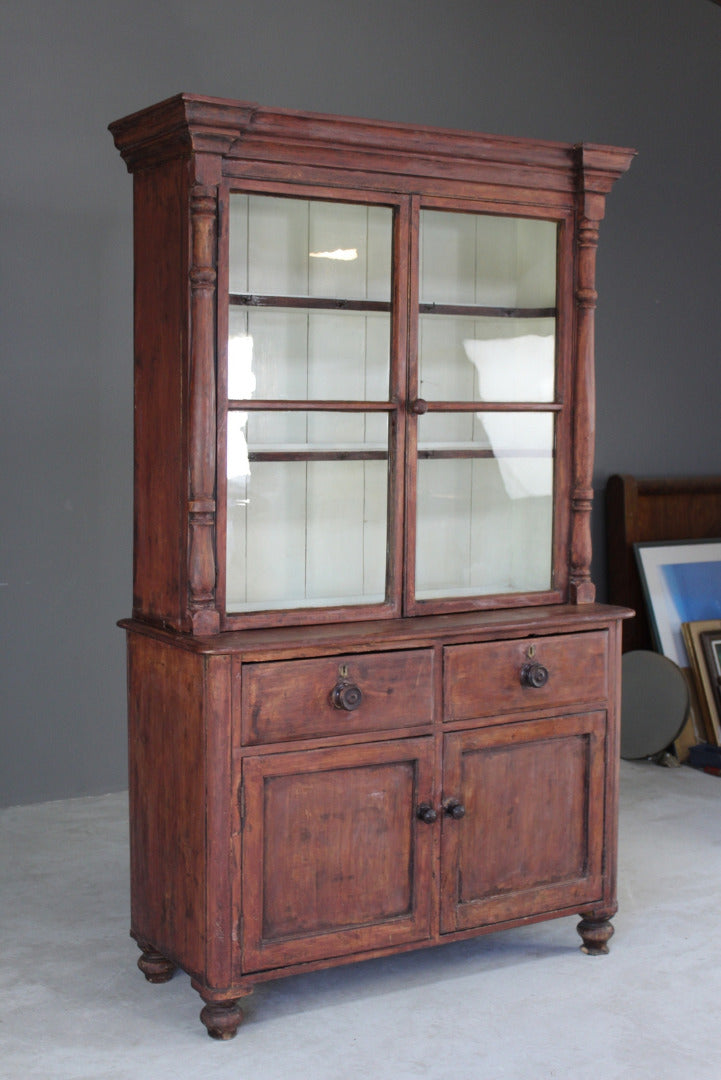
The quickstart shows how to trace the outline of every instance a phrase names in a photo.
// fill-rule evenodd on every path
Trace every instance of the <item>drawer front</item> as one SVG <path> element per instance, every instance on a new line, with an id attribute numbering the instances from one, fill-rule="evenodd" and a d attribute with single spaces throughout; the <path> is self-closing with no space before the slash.
<path id="1" fill-rule="evenodd" d="M 422 649 L 245 664 L 242 669 L 242 730 L 244 744 L 256 744 L 426 725 L 431 722 L 433 711 L 433 654 L 431 649 Z"/>
<path id="2" fill-rule="evenodd" d="M 454 646 L 444 650 L 444 718 L 449 721 L 484 717 L 512 712 L 553 708 L 584 702 L 603 701 L 608 697 L 608 662 L 607 631 Z"/>

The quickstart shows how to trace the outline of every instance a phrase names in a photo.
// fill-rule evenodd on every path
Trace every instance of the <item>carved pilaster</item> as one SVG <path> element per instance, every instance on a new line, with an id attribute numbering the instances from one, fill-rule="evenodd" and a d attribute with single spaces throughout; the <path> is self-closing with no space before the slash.
<path id="1" fill-rule="evenodd" d="M 188 611 L 193 632 L 204 634 L 215 633 L 219 628 L 219 616 L 215 604 L 216 572 L 215 545 L 215 426 L 216 406 L 215 383 L 215 325 L 214 321 L 216 278 L 217 188 L 197 184 L 191 189 L 190 334 L 189 406 L 188 595 Z"/>

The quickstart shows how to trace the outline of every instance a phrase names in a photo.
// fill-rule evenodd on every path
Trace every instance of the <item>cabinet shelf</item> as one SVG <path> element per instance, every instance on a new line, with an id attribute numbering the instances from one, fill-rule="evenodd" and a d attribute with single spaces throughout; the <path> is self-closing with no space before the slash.
<path id="1" fill-rule="evenodd" d="M 418 459 L 467 459 L 476 458 L 499 459 L 517 458 L 522 459 L 530 458 L 551 459 L 553 455 L 553 450 L 544 448 L 498 448 L 467 446 L 460 446 L 456 447 L 420 447 L 417 452 Z"/>
<path id="2" fill-rule="evenodd" d="M 381 461 L 389 459 L 386 450 L 317 450 L 313 449 L 281 450 L 250 451 L 248 455 L 248 462 L 332 461 Z M 465 447 L 445 448 L 419 448 L 417 455 L 420 460 L 459 459 L 524 459 L 533 458 L 550 460 L 553 456 L 552 450 L 533 448 L 492 449 L 487 447 Z"/>
<path id="3" fill-rule="evenodd" d="M 385 301 L 309 296 L 230 293 L 228 299 L 231 306 L 263 308 L 283 308 L 288 309 L 373 312 L 391 313 L 391 302 Z M 527 319 L 554 318 L 557 314 L 556 307 L 525 307 L 448 304 L 433 302 L 421 302 L 418 307 L 419 314 L 426 315 L 458 316 L 477 318 L 514 318 Z"/>
<path id="4" fill-rule="evenodd" d="M 317 411 L 340 412 L 393 412 L 400 408 L 399 403 L 390 401 L 364 400 L 351 400 L 245 399 L 229 399 L 228 404 L 229 411 L 281 411 L 308 412 Z M 436 413 L 475 412 L 528 412 L 539 413 L 560 412 L 563 407 L 563 402 L 501 401 L 494 402 L 477 400 L 459 401 L 437 401 L 429 400 L 424 402 L 425 411 Z"/>
<path id="5" fill-rule="evenodd" d="M 468 318 L 512 318 L 527 319 L 554 318 L 557 314 L 557 309 L 553 307 L 516 307 L 446 304 L 431 302 L 420 302 L 418 311 L 422 315 L 429 315 L 460 316 Z"/>
<path id="6" fill-rule="evenodd" d="M 391 302 L 385 301 L 304 296 L 268 295 L 230 293 L 229 304 L 233 306 L 267 308 L 314 310 L 371 312 L 391 313 Z"/>
<path id="7" fill-rule="evenodd" d="M 361 450 L 357 449 L 322 449 L 300 448 L 287 450 L 273 449 L 258 451 L 250 451 L 248 457 L 249 463 L 258 462 L 322 461 L 379 461 L 388 459 L 388 450 L 376 449 Z"/>

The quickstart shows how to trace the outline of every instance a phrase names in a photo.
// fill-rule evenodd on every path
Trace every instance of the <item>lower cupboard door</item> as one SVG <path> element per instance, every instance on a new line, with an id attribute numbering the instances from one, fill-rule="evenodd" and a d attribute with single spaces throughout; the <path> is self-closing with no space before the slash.
<path id="1" fill-rule="evenodd" d="M 462 816 L 443 815 L 442 842 L 441 930 L 446 933 L 549 913 L 601 898 L 603 887 L 605 713 L 593 713 L 520 723 L 446 735 L 444 749 L 444 803 L 460 802 L 465 810 Z"/>
<path id="2" fill-rule="evenodd" d="M 434 829 L 417 818 L 418 805 L 433 799 L 433 740 L 427 737 L 367 745 L 266 755 L 246 759 L 243 766 L 244 808 L 241 902 L 242 970 L 248 972 L 354 954 L 429 938 L 431 930 L 431 862 Z"/>

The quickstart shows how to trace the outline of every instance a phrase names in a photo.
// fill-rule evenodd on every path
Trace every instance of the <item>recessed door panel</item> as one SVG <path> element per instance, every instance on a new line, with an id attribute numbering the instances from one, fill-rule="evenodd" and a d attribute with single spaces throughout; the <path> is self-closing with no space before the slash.
<path id="1" fill-rule="evenodd" d="M 531 916 L 596 899 L 601 895 L 603 829 L 603 756 L 605 713 L 600 712 L 449 735 L 446 739 L 445 798 L 459 801 L 466 812 L 460 817 L 443 816 L 443 891 L 442 928 L 446 932 Z"/>
<path id="2" fill-rule="evenodd" d="M 245 817 L 244 829 L 243 970 L 248 971 L 361 952 L 430 936 L 430 882 L 432 829 L 417 818 L 417 805 L 432 798 L 432 739 L 414 739 L 367 746 L 262 756 L 246 760 L 244 767 Z"/>

